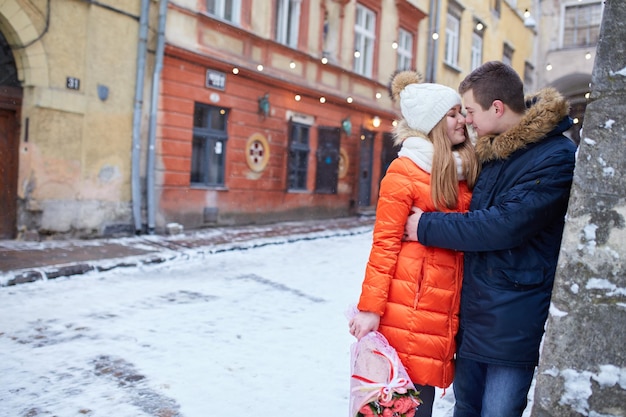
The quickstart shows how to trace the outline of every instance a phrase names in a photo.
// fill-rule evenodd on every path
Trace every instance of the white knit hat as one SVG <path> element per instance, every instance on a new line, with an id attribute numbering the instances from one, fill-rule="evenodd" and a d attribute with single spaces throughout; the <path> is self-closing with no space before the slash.
<path id="1" fill-rule="evenodd" d="M 453 89 L 444 85 L 429 83 L 414 83 L 406 85 L 399 93 L 401 112 L 409 127 L 428 135 L 433 128 L 447 113 L 452 108 L 457 105 L 461 105 L 461 96 Z"/>
<path id="2" fill-rule="evenodd" d="M 418 73 L 411 71 L 402 71 L 394 76 L 391 82 L 391 91 L 392 95 L 395 99 L 400 98 L 400 109 L 404 118 L 411 129 L 414 129 L 428 135 L 433 128 L 446 114 L 453 107 L 461 104 L 461 96 L 451 88 L 441 84 L 423 83 L 419 82 L 421 77 Z"/>

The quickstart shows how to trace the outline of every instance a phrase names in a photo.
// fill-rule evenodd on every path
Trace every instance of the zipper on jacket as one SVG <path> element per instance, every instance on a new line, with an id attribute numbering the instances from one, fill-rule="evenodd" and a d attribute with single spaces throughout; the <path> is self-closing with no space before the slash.
<path id="1" fill-rule="evenodd" d="M 424 276 L 425 266 L 427 263 L 425 258 L 422 263 L 420 272 L 419 273 L 416 278 L 416 286 L 413 304 L 413 309 L 416 310 L 417 308 L 418 301 L 419 297 L 420 286 L 421 280 L 422 282 L 425 277 Z"/>
<path id="2" fill-rule="evenodd" d="M 457 275 L 458 279 L 460 279 L 462 284 L 463 279 L 464 261 L 464 253 L 457 253 L 456 260 L 457 271 Z M 447 351 L 449 352 L 451 349 L 452 341 L 456 338 L 455 334 L 448 343 Z M 460 296 L 460 291 L 458 291 L 453 301 L 453 305 L 456 304 L 457 300 Z M 448 327 L 448 331 L 452 336 L 452 328 Z M 454 381 L 444 381 L 444 384 L 450 384 Z M 450 317 L 448 321 L 450 326 L 453 324 Z M 454 358 L 457 352 L 452 352 L 453 358 Z M 443 375 L 445 380 L 445 369 Z M 460 317 L 459 319 L 459 327 L 460 325 Z"/>

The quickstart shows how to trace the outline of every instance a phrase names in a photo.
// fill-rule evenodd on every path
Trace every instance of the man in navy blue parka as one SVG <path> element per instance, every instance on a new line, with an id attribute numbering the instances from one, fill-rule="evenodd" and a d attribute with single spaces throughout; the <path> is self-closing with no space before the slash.
<path id="1" fill-rule="evenodd" d="M 481 165 L 481 172 L 473 192 L 470 213 L 417 212 L 407 220 L 406 232 L 411 240 L 416 240 L 425 245 L 464 251 L 464 278 L 461 298 L 460 321 L 454 390 L 456 400 L 454 417 L 518 417 L 522 415 L 539 356 L 539 349 L 548 313 L 575 162 L 576 145 L 562 133 L 572 126 L 567 102 L 556 90 L 547 88 L 532 96 L 524 97 L 522 81 L 512 68 L 500 62 L 492 61 L 484 64 L 469 74 L 459 87 L 467 113 L 467 121 L 477 133 L 476 152 Z"/>

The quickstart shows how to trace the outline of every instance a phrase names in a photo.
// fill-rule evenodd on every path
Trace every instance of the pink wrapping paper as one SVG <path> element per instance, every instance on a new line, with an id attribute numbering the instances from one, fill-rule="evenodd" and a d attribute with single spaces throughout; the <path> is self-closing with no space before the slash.
<path id="1" fill-rule="evenodd" d="M 350 417 L 356 417 L 363 406 L 373 401 L 377 401 L 383 404 L 389 403 L 394 398 L 394 394 L 407 394 L 408 400 L 414 401 L 414 409 L 420 404 L 417 395 L 408 395 L 415 392 L 415 386 L 411 381 L 395 350 L 380 332 L 371 332 L 351 345 L 351 372 L 350 395 Z M 394 414 L 398 416 L 413 416 L 412 412 Z"/>

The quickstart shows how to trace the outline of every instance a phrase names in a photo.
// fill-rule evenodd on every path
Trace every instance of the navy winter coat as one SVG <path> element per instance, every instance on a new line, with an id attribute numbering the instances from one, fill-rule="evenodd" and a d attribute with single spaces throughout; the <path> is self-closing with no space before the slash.
<path id="1" fill-rule="evenodd" d="M 512 366 L 534 366 L 538 363 L 540 343 L 548 313 L 575 162 L 576 145 L 562 133 L 573 125 L 568 115 L 569 106 L 556 90 L 544 89 L 533 98 L 533 103 L 517 126 L 497 136 L 479 138 L 476 149 L 482 168 L 473 195 L 469 213 L 423 213 L 418 228 L 418 241 L 425 245 L 465 251 L 463 287 L 462 291 L 457 356 L 482 362 Z"/>

